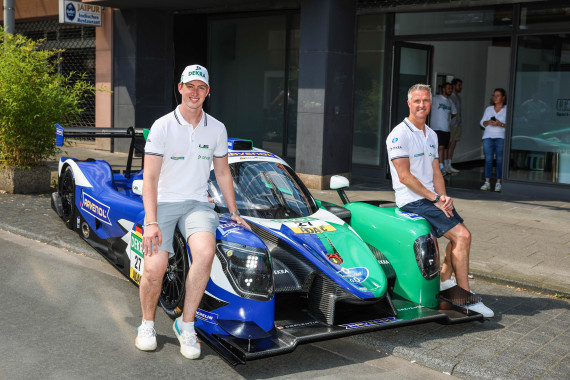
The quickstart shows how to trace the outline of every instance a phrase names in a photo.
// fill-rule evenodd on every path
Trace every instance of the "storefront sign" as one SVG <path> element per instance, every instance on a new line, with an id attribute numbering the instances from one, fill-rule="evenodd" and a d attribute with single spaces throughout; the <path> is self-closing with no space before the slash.
<path id="1" fill-rule="evenodd" d="M 59 23 L 77 24 L 95 26 L 101 26 L 102 16 L 102 7 L 97 5 L 90 5 L 77 1 L 59 0 Z"/>

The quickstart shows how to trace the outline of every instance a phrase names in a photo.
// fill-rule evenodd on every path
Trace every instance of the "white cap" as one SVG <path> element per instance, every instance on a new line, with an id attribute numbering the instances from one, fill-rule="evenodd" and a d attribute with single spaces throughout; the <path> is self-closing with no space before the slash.
<path id="1" fill-rule="evenodd" d="M 194 80 L 198 80 L 203 82 L 209 86 L 209 75 L 207 70 L 205 67 L 198 65 L 190 65 L 185 68 L 182 73 L 180 83 L 186 83 Z"/>

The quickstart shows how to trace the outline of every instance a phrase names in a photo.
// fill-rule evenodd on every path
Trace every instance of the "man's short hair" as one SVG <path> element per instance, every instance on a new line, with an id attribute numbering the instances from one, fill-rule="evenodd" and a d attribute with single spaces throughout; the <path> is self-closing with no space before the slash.
<path id="1" fill-rule="evenodd" d="M 458 83 L 462 83 L 463 82 L 462 80 L 458 78 L 454 78 L 451 82 L 451 85 L 454 86 Z"/>
<path id="2" fill-rule="evenodd" d="M 408 92 L 408 101 L 411 101 L 412 96 L 412 92 L 417 90 L 426 91 L 430 94 L 430 101 L 432 98 L 431 89 L 430 85 L 424 84 L 416 84 L 412 86 L 411 86 Z"/>

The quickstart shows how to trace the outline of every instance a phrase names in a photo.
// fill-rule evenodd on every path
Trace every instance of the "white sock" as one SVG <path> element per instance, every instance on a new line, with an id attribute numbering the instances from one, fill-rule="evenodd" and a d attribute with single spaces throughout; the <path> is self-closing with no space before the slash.
<path id="1" fill-rule="evenodd" d="M 444 168 L 444 164 L 442 163 L 439 164 L 441 170 L 442 169 Z"/>
<path id="2" fill-rule="evenodd" d="M 451 163 L 451 161 L 449 160 L 444 160 L 445 164 L 445 167 L 449 167 Z"/>
<path id="3" fill-rule="evenodd" d="M 147 327 L 154 328 L 154 321 L 142 320 L 141 326 L 142 325 L 143 325 Z"/>
<path id="4" fill-rule="evenodd" d="M 194 333 L 194 322 L 184 322 L 181 318 L 181 321 L 180 326 L 183 331 L 188 331 L 186 332 Z"/>

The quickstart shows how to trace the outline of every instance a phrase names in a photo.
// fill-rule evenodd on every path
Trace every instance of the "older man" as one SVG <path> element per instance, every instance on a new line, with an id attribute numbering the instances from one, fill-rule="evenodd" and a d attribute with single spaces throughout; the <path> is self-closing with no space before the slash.
<path id="1" fill-rule="evenodd" d="M 386 141 L 393 185 L 397 205 L 404 211 L 422 215 L 432 226 L 432 232 L 438 237 L 445 236 L 449 241 L 445 251 L 445 257 L 441 272 L 440 290 L 444 291 L 457 285 L 470 292 L 468 275 L 471 235 L 453 206 L 453 199 L 446 194 L 445 183 L 439 167 L 438 140 L 436 133 L 426 125 L 426 119 L 431 109 L 432 100 L 430 86 L 422 84 L 416 84 L 409 89 L 408 96 L 409 116 L 393 129 Z M 461 306 L 479 313 L 486 317 L 492 317 L 495 313 L 481 302 Z"/>

